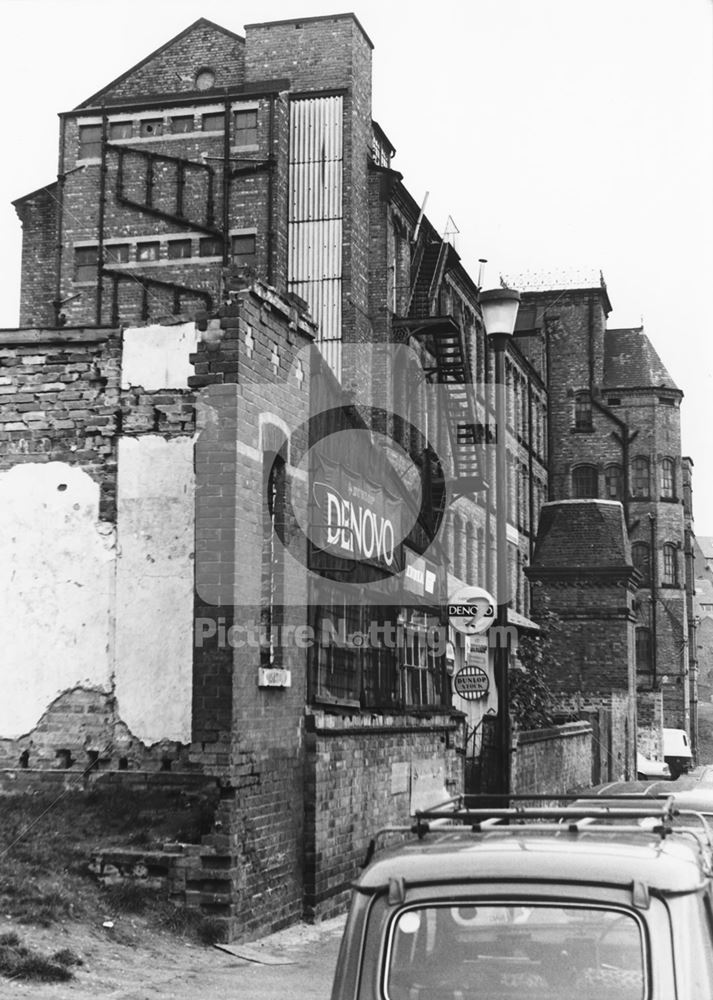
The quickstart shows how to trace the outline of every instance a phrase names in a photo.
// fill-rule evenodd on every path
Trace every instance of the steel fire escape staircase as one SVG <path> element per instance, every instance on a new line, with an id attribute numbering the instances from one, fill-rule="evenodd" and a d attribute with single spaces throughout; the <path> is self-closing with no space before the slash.
<path id="1" fill-rule="evenodd" d="M 461 328 L 453 317 L 438 314 L 440 292 L 452 248 L 446 240 L 420 244 L 415 250 L 412 272 L 408 318 L 394 321 L 394 327 L 407 330 L 426 350 L 432 362 L 424 368 L 429 382 L 444 387 L 440 398 L 444 407 L 453 463 L 453 478 L 449 484 L 453 496 L 469 495 L 483 490 L 486 486 L 482 472 L 478 445 L 482 444 L 481 428 L 476 419 L 477 410 L 471 368 Z"/>
<path id="2" fill-rule="evenodd" d="M 205 163 L 117 144 L 104 141 L 102 169 L 106 173 L 106 156 L 108 151 L 115 153 L 117 157 L 115 196 L 116 203 L 178 226 L 224 240 L 224 234 L 215 224 L 215 169 Z M 119 286 L 123 281 L 142 286 L 142 320 L 149 318 L 149 296 L 152 288 L 172 292 L 172 313 L 179 314 L 183 297 L 197 298 L 203 301 L 208 311 L 213 310 L 213 296 L 209 291 L 132 272 L 128 273 L 116 268 L 108 267 L 100 260 L 100 274 L 112 280 L 111 323 L 118 324 L 118 304 Z M 163 163 L 174 168 L 176 179 L 173 212 L 159 207 L 154 203 L 156 171 Z M 205 198 L 201 220 L 189 217 L 184 210 L 184 197 L 187 177 L 195 173 L 205 178 Z M 126 183 L 127 161 L 131 157 L 138 159 L 143 168 L 142 199 L 128 196 Z"/>

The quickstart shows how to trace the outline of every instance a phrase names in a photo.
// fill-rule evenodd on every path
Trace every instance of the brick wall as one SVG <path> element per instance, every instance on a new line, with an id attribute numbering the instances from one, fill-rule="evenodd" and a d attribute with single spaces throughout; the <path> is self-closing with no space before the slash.
<path id="1" fill-rule="evenodd" d="M 575 722 L 543 730 L 519 732 L 513 761 L 512 790 L 516 794 L 552 792 L 563 793 L 581 790 L 592 785 L 593 755 L 593 728 L 585 722 Z"/>
<path id="2" fill-rule="evenodd" d="M 663 693 L 659 691 L 638 691 L 637 696 L 637 748 L 639 752 L 650 759 L 663 760 L 663 728 L 664 724 L 663 705 Z"/>
<path id="3" fill-rule="evenodd" d="M 350 883 L 359 873 L 370 840 L 381 826 L 409 823 L 411 799 L 419 759 L 441 764 L 448 796 L 462 792 L 463 742 L 462 718 L 440 715 L 427 717 L 368 715 L 360 714 L 337 716 L 315 711 L 307 720 L 306 752 L 305 913 L 308 918 L 323 918 L 341 912 L 348 896 Z M 448 797 L 435 791 L 435 798 Z"/>
<path id="4" fill-rule="evenodd" d="M 21 221 L 23 231 L 22 248 L 20 313 L 19 322 L 21 326 L 36 324 L 51 325 L 56 321 L 53 303 L 57 291 L 55 286 L 58 207 L 57 198 L 58 185 L 54 184 L 43 188 L 15 203 L 16 210 Z"/>

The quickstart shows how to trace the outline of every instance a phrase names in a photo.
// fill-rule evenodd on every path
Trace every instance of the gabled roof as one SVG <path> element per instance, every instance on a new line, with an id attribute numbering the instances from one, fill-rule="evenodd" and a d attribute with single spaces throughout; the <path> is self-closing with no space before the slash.
<path id="1" fill-rule="evenodd" d="M 622 506 L 619 502 L 594 499 L 551 501 L 544 504 L 541 513 L 536 547 L 531 564 L 532 570 L 569 570 L 624 569 L 631 566 L 631 555 Z"/>
<path id="2" fill-rule="evenodd" d="M 696 542 L 701 551 L 702 555 L 707 559 L 713 559 L 713 537 L 709 536 L 696 536 Z"/>
<path id="3" fill-rule="evenodd" d="M 663 388 L 679 390 L 641 327 L 606 330 L 604 344 L 604 386 L 608 388 Z"/>
<path id="4" fill-rule="evenodd" d="M 203 65 L 212 65 L 214 54 L 222 65 L 223 74 L 216 74 L 216 85 L 221 88 L 243 82 L 243 66 L 235 59 L 231 79 L 221 79 L 220 76 L 231 70 L 225 65 L 224 46 L 211 46 L 205 44 L 213 34 L 215 43 L 221 41 L 232 46 L 237 42 L 244 46 L 243 37 L 205 18 L 200 18 L 187 27 L 94 94 L 79 104 L 76 110 L 97 105 L 116 97 L 129 97 L 165 92 L 170 88 L 162 84 L 164 77 L 172 81 L 174 90 L 186 89 L 186 81 L 180 86 L 181 78 L 190 76 Z M 189 44 L 190 36 L 196 36 L 197 42 L 202 35 L 203 44 Z M 175 56 L 180 53 L 181 57 L 176 64 Z"/>

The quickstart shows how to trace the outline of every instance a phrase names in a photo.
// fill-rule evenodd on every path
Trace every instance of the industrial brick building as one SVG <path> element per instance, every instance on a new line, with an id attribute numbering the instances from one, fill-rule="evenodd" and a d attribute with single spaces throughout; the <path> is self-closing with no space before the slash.
<path id="1" fill-rule="evenodd" d="M 251 935 L 294 919 L 337 912 L 374 828 L 405 819 L 414 804 L 462 788 L 466 749 L 496 702 L 490 650 L 448 632 L 443 604 L 464 583 L 496 593 L 494 363 L 482 323 L 478 283 L 420 209 L 392 164 L 395 150 L 371 114 L 371 42 L 353 14 L 248 25 L 242 37 L 202 18 L 61 118 L 59 178 L 14 203 L 23 226 L 21 330 L 0 331 L 0 493 L 6 505 L 7 593 L 43 593 L 42 615 L 16 599 L 2 639 L 19 685 L 0 713 L 0 761 L 7 767 L 199 772 L 220 781 L 220 803 L 184 899 L 225 921 L 226 936 Z M 574 705 L 572 678 L 562 680 L 564 714 L 590 719 L 612 751 L 596 762 L 601 778 L 631 775 L 636 742 L 635 654 L 639 653 L 640 687 L 656 687 L 685 622 L 684 591 L 674 583 L 642 602 L 630 542 L 642 543 L 650 508 L 661 521 L 660 545 L 677 545 L 680 493 L 654 500 L 631 495 L 632 435 L 638 430 L 653 484 L 669 457 L 679 471 L 678 391 L 658 368 L 637 384 L 651 348 L 641 332 L 605 332 L 606 290 L 600 287 L 527 296 L 507 358 L 508 547 L 512 629 L 537 629 L 526 568 L 560 576 L 561 611 L 576 606 L 596 558 L 585 545 L 570 566 L 555 566 L 549 528 L 536 548 L 539 522 L 562 531 L 571 508 L 544 503 L 598 495 L 618 503 L 602 504 L 599 544 L 611 547 L 573 677 L 588 672 L 593 642 L 611 635 L 609 658 L 581 686 L 596 698 Z M 479 667 L 490 681 L 480 700 L 466 701 L 453 692 L 450 674 L 462 664 Z M 670 712 L 684 711 L 686 671 L 670 669 Z M 644 671 L 644 629 L 659 642 Z M 39 635 L 44 656 L 32 655 L 22 636 Z M 376 623 L 381 639 L 357 643 Z"/>

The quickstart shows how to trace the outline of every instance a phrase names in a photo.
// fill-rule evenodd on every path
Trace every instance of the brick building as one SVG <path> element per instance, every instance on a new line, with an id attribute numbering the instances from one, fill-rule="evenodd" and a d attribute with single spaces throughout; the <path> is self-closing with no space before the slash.
<path id="1" fill-rule="evenodd" d="M 530 358 L 546 368 L 549 406 L 549 500 L 597 498 L 621 502 L 631 548 L 631 561 L 641 576 L 635 602 L 635 635 L 636 688 L 642 717 L 655 718 L 657 730 L 663 725 L 695 731 L 690 708 L 696 702 L 689 664 L 689 628 L 692 594 L 691 552 L 692 524 L 691 484 L 692 462 L 681 455 L 680 418 L 681 390 L 676 386 L 642 328 L 606 329 L 606 322 L 611 306 L 603 279 L 575 286 L 525 292 L 524 313 L 545 332 L 545 352 L 534 352 L 525 338 Z M 647 749 L 658 751 L 655 740 L 647 739 Z M 609 688 L 605 677 L 601 688 Z"/>
<path id="2" fill-rule="evenodd" d="M 226 935 L 250 935 L 300 916 L 323 916 L 339 909 L 373 829 L 405 818 L 415 803 L 462 787 L 464 747 L 496 704 L 490 651 L 448 633 L 442 607 L 451 590 L 470 583 L 496 594 L 494 368 L 478 302 L 479 289 L 454 250 L 423 215 L 393 164 L 394 148 L 371 114 L 371 43 L 354 14 L 248 25 L 242 37 L 202 18 L 61 118 L 58 180 L 14 202 L 23 225 L 21 330 L 1 332 L 0 490 L 8 490 L 9 534 L 10 563 L 26 584 L 56 596 L 44 609 L 64 668 L 51 679 L 9 630 L 8 644 L 18 676 L 31 677 L 32 700 L 17 692 L 0 721 L 0 745 L 6 765 L 79 767 L 88 758 L 109 769 L 189 769 L 220 780 L 221 802 L 185 898 L 226 921 Z M 527 299 L 507 355 L 508 547 L 512 628 L 532 628 L 527 577 L 544 501 L 568 497 L 572 463 L 605 463 L 625 418 L 594 434 L 572 433 L 569 392 L 589 390 L 596 421 L 604 420 L 598 387 L 605 351 L 606 292 L 596 289 L 559 300 Z M 602 582 L 602 634 L 615 617 L 621 659 L 602 683 L 600 729 L 610 724 L 628 759 L 633 749 L 633 702 L 623 680 L 633 662 L 633 623 L 614 608 L 614 582 Z M 462 701 L 452 691 L 448 671 L 474 659 L 491 678 L 490 691 L 478 701 Z M 39 519 L 43 538 L 57 532 L 59 549 L 48 563 L 22 542 Z M 85 576 L 66 585 L 69 526 L 79 518 L 83 540 L 73 560 Z M 681 393 L 669 386 L 656 406 L 673 420 Z M 22 496 L 29 487 L 46 513 L 23 510 Z M 621 540 L 616 570 L 630 581 L 625 542 Z M 24 634 L 42 634 L 43 621 L 30 615 Z M 602 777 L 620 773 L 603 759 Z"/>

